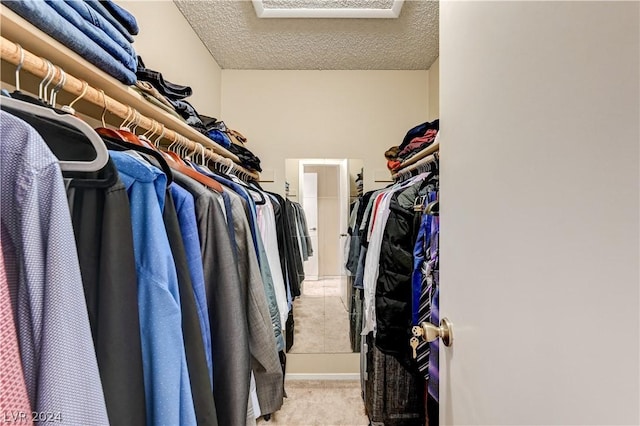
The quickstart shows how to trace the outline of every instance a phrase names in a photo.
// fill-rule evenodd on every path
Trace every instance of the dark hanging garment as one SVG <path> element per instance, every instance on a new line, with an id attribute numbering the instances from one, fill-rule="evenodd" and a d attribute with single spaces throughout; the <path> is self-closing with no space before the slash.
<path id="1" fill-rule="evenodd" d="M 277 199 L 278 203 L 273 203 L 276 222 L 280 260 L 284 278 L 288 286 L 288 289 L 293 298 L 300 295 L 300 291 L 297 271 L 293 257 L 293 249 L 291 245 L 288 218 L 286 211 L 286 200 L 278 194 L 273 193 L 269 193 Z"/>
<path id="2" fill-rule="evenodd" d="M 174 177 L 176 182 L 189 191 L 194 197 L 197 223 L 202 252 L 206 293 L 209 306 L 214 377 L 214 399 L 217 411 L 219 425 L 242 425 L 246 423 L 249 396 L 251 363 L 247 319 L 246 290 L 241 288 L 237 266 L 233 261 L 233 252 L 227 224 L 224 220 L 222 208 L 212 192 L 199 183 L 176 171 Z"/>
<path id="3" fill-rule="evenodd" d="M 363 322 L 363 289 L 353 288 L 351 294 L 349 310 L 350 330 L 350 340 L 352 351 L 355 353 L 359 352 L 361 347 L 361 334 Z M 355 277 L 350 276 L 348 281 L 352 282 Z"/>
<path id="4" fill-rule="evenodd" d="M 295 202 L 294 206 L 296 209 L 300 228 L 301 232 L 302 238 L 304 238 L 304 245 L 306 249 L 306 256 L 305 261 L 308 257 L 313 256 L 313 249 L 306 218 L 306 215 L 301 205 Z"/>
<path id="5" fill-rule="evenodd" d="M 196 417 L 198 425 L 209 425 L 214 426 L 218 425 L 216 412 L 206 359 L 204 345 L 202 338 L 196 303 L 185 250 L 180 230 L 179 222 L 170 190 L 167 188 L 164 206 L 163 219 L 176 268 L 178 281 L 182 318 L 182 325 L 186 359 Z"/>
<path id="6" fill-rule="evenodd" d="M 110 160 L 102 171 L 95 173 L 65 173 L 74 231 L 88 312 L 110 424 L 146 425 L 146 412 L 137 290 L 137 279 L 133 249 L 133 239 L 128 196 L 113 164 Z"/>
<path id="7" fill-rule="evenodd" d="M 289 280 L 286 263 L 286 251 L 285 247 L 286 239 L 284 232 L 284 222 L 283 211 L 284 199 L 276 194 L 268 193 L 276 198 L 276 202 L 272 202 L 276 224 L 276 231 L 281 270 L 285 281 L 285 289 L 290 291 Z"/>
<path id="8" fill-rule="evenodd" d="M 372 425 L 397 426 L 425 426 L 425 382 L 419 375 L 408 372 L 398 361 L 395 357 L 383 353 L 377 348 L 371 333 L 366 336 L 367 343 L 365 385 L 365 409 Z"/>
<path id="9" fill-rule="evenodd" d="M 286 352 L 289 352 L 292 347 L 294 343 L 295 329 L 294 313 L 293 312 L 294 308 L 292 306 L 290 311 L 286 322 L 285 339 L 285 346 Z"/>
<path id="10" fill-rule="evenodd" d="M 298 238 L 298 226 L 296 218 L 295 207 L 291 201 L 286 200 L 286 212 L 287 228 L 289 232 L 288 240 L 289 240 L 291 249 L 289 254 L 290 258 L 289 258 L 292 263 L 296 285 L 293 291 L 292 295 L 297 297 L 301 295 L 300 286 L 305 277 L 303 265 L 302 253 Z"/>
<path id="11" fill-rule="evenodd" d="M 408 344 L 411 335 L 411 312 L 412 290 L 413 254 L 419 223 L 415 220 L 418 215 L 413 210 L 413 204 L 422 184 L 418 184 L 399 192 L 394 193 L 391 197 L 389 216 L 384 230 L 379 261 L 379 272 L 376 284 L 375 302 L 376 316 L 376 347 L 386 354 L 393 355 L 404 365 L 411 370 L 416 370 L 417 366 L 411 355 L 411 349 Z"/>

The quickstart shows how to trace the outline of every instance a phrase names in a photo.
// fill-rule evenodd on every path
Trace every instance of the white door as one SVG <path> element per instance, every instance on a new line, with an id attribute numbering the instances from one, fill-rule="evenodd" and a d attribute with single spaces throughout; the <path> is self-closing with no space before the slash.
<path id="1" fill-rule="evenodd" d="M 452 348 L 441 348 L 440 381 L 440 418 L 442 424 L 521 425 L 639 424 L 639 236 L 640 6 L 639 2 L 444 2 L 440 4 L 441 220 L 441 314 L 453 322 L 454 340 Z"/>
<path id="2" fill-rule="evenodd" d="M 313 256 L 310 256 L 308 260 L 304 262 L 305 279 L 310 280 L 318 280 L 319 270 L 319 256 L 320 252 L 318 242 L 318 180 L 317 173 L 305 173 L 303 175 L 303 193 L 302 204 L 305 214 L 310 237 L 313 249 Z"/>

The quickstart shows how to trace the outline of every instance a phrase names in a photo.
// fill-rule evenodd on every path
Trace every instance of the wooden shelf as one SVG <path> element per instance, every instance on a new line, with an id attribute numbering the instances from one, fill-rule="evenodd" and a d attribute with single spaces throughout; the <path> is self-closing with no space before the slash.
<path id="1" fill-rule="evenodd" d="M 46 65 L 42 58 L 49 60 L 55 65 L 62 68 L 68 76 L 64 87 L 64 91 L 77 95 L 82 92 L 83 80 L 91 87 L 83 99 L 100 107 L 104 107 L 104 97 L 96 89 L 103 90 L 107 97 L 108 111 L 124 120 L 130 114 L 129 106 L 139 112 L 143 117 L 140 122 L 140 127 L 150 130 L 154 128 L 158 130 L 157 123 L 164 125 L 167 130 L 167 139 L 173 140 L 172 132 L 185 137 L 191 142 L 202 145 L 220 156 L 239 164 L 240 160 L 237 156 L 216 143 L 167 112 L 149 102 L 138 93 L 88 62 L 79 55 L 52 38 L 0 3 L 0 22 L 3 59 L 15 65 L 19 64 L 20 52 L 16 44 L 37 57 L 26 55 L 23 69 L 37 75 L 46 72 Z M 254 179 L 260 178 L 258 174 L 236 166 Z M 59 73 L 54 82 L 59 81 Z"/>

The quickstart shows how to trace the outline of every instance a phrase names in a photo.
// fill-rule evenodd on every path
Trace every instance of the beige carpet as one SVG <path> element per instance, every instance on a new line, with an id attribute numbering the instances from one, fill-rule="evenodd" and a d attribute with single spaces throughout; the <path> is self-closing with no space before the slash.
<path id="1" fill-rule="evenodd" d="M 364 410 L 364 405 L 361 395 L 360 381 L 329 381 L 293 380 L 295 381 L 287 381 L 285 388 L 288 395 L 281 410 L 274 414 L 269 422 L 260 419 L 257 423 L 262 426 L 367 426 L 369 422 Z"/>
<path id="2" fill-rule="evenodd" d="M 302 294 L 294 303 L 294 314 L 295 326 L 294 343 L 290 353 L 337 353 L 352 352 L 349 337 L 349 315 L 341 297 L 341 279 L 326 279 L 315 281 L 304 281 Z"/>

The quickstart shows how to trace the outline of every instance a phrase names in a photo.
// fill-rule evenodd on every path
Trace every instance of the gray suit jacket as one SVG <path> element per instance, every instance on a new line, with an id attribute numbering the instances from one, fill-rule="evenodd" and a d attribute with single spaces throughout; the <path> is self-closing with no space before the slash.
<path id="1" fill-rule="evenodd" d="M 235 234 L 238 251 L 238 269 L 242 286 L 247 292 L 247 318 L 249 326 L 249 345 L 251 353 L 253 371 L 255 376 L 257 393 L 261 412 L 265 414 L 276 412 L 283 404 L 283 373 L 278 356 L 270 312 L 250 228 L 241 197 L 230 190 L 226 190 L 231 200 Z"/>
<path id="2" fill-rule="evenodd" d="M 233 253 L 228 229 L 222 209 L 216 198 L 216 194 L 199 183 L 174 170 L 174 180 L 191 193 L 194 197 L 199 236 L 201 244 L 206 292 L 210 315 L 214 377 L 214 396 L 219 425 L 246 425 L 249 393 L 251 362 L 249 348 L 249 334 L 247 320 L 246 292 L 241 284 Z"/>

